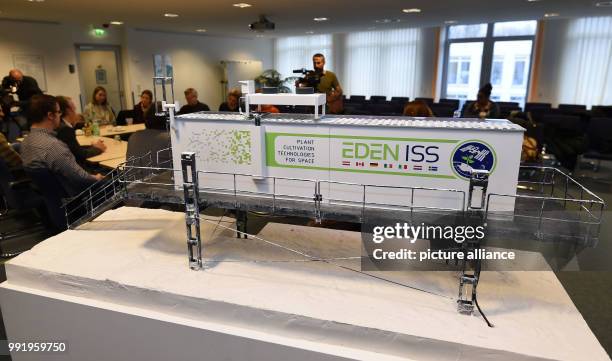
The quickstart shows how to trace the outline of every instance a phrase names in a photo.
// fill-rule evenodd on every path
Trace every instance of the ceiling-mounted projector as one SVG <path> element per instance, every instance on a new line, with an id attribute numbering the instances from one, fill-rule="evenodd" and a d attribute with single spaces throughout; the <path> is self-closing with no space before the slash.
<path id="1" fill-rule="evenodd" d="M 275 28 L 275 23 L 274 23 L 267 19 L 265 15 L 260 15 L 258 20 L 250 24 L 249 27 L 252 31 L 260 32 L 269 31 L 273 31 Z"/>

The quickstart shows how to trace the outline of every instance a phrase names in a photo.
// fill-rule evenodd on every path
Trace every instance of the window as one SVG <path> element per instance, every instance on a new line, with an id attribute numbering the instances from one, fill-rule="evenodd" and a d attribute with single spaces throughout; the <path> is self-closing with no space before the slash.
<path id="1" fill-rule="evenodd" d="M 537 21 L 533 20 L 531 21 L 520 21 L 506 22 L 494 23 L 493 37 L 512 36 L 535 35 L 537 25 Z"/>
<path id="2" fill-rule="evenodd" d="M 460 69 L 459 83 L 462 84 L 468 84 L 469 80 L 470 63 L 469 60 L 470 59 L 466 59 L 459 64 L 461 64 Z"/>
<path id="3" fill-rule="evenodd" d="M 294 76 L 292 70 L 303 68 L 312 69 L 312 56 L 316 53 L 322 53 L 326 59 L 326 69 L 332 70 L 333 64 L 332 41 L 332 35 L 320 35 L 277 38 L 275 45 L 275 64 L 276 70 L 280 72 L 283 77 L 287 77 Z"/>
<path id="4" fill-rule="evenodd" d="M 515 60 L 514 64 L 513 83 L 512 81 L 513 86 L 523 86 L 525 83 L 526 63 L 526 59 L 520 59 L 520 58 Z"/>
<path id="5" fill-rule="evenodd" d="M 420 95 L 417 90 L 419 85 L 418 73 L 419 59 L 419 48 L 421 44 L 421 29 L 396 29 L 398 30 L 375 31 L 351 33 L 346 35 L 344 50 L 343 76 L 342 85 L 346 95 L 378 95 L 415 97 Z"/>
<path id="6" fill-rule="evenodd" d="M 565 35 L 565 46 L 562 52 L 559 91 L 559 103 L 582 104 L 587 106 L 612 104 L 612 17 L 607 17 L 591 17 L 571 20 Z"/>
<path id="7" fill-rule="evenodd" d="M 481 38 L 486 36 L 487 30 L 487 24 L 476 24 L 472 25 L 458 25 L 450 26 L 448 31 L 449 35 L 448 34 L 449 39 L 475 38 Z"/>
<path id="8" fill-rule="evenodd" d="M 492 66 L 491 75 L 491 84 L 493 85 L 497 85 L 501 84 L 503 71 L 503 60 L 501 57 L 497 56 L 498 57 L 494 57 Z"/>
<path id="9" fill-rule="evenodd" d="M 455 57 L 449 60 L 449 71 L 448 84 L 469 84 L 470 68 L 470 57 Z"/>
<path id="10" fill-rule="evenodd" d="M 450 45 L 448 59 L 446 89 L 447 98 L 463 99 L 467 98 L 474 99 L 480 85 L 478 79 L 479 79 L 483 47 L 483 42 L 457 42 Z"/>
<path id="11" fill-rule="evenodd" d="M 441 96 L 446 98 L 469 99 L 474 99 L 480 87 L 487 82 L 491 83 L 493 87 L 491 99 L 502 101 L 510 101 L 514 99 L 520 99 L 522 104 L 526 98 L 530 72 L 532 47 L 538 21 L 515 21 L 485 24 L 448 26 L 447 31 L 447 48 L 443 78 L 445 82 Z M 488 60 L 486 64 L 482 62 Z"/>
<path id="12" fill-rule="evenodd" d="M 450 59 L 449 62 L 448 70 L 447 83 L 450 84 L 456 84 L 457 82 L 457 75 L 458 63 L 457 58 L 453 59 Z"/>

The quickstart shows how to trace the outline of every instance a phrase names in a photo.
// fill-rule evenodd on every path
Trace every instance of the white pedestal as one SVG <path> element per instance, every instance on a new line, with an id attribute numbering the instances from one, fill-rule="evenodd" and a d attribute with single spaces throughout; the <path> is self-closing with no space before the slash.
<path id="1" fill-rule="evenodd" d="M 249 105 L 264 105 L 268 104 L 275 105 L 295 105 L 312 106 L 315 108 L 314 119 L 319 119 L 319 107 L 323 106 L 322 110 L 322 114 L 324 117 L 325 113 L 326 95 L 322 93 L 308 94 L 298 94 L 288 93 L 268 94 L 255 93 L 246 95 L 246 114 L 249 115 Z"/>
<path id="2" fill-rule="evenodd" d="M 320 262 L 305 262 L 295 254 L 253 239 L 237 239 L 216 225 L 218 218 L 203 222 L 202 234 L 207 240 L 204 249 L 205 258 L 216 260 L 204 271 L 192 271 L 188 269 L 183 229 L 184 215 L 160 210 L 123 208 L 107 213 L 76 231 L 68 231 L 50 239 L 7 263 L 7 280 L 0 288 L 0 301 L 9 340 L 67 341 L 69 352 L 57 355 L 13 354 L 13 361 L 36 360 L 203 360 L 490 360 L 610 360 L 552 272 L 484 272 L 479 287 L 480 304 L 496 327 L 489 329 L 480 317 L 460 315 L 456 311 L 457 278 L 454 274 L 442 272 L 384 273 L 386 277 L 436 294 L 432 294 L 384 282 Z M 357 233 L 272 224 L 263 229 L 260 236 L 317 256 L 346 257 L 360 255 L 360 239 Z M 359 269 L 358 261 L 346 260 L 341 265 Z M 226 217 L 219 224 L 230 226 Z"/>

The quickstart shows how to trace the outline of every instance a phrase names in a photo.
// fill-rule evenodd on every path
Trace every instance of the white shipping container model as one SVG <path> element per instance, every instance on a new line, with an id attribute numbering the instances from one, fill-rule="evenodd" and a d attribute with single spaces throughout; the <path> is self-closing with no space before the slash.
<path id="1" fill-rule="evenodd" d="M 490 171 L 487 193 L 515 195 L 524 129 L 506 120 L 496 119 L 481 120 L 475 119 L 388 117 L 365 116 L 327 116 L 318 120 L 295 114 L 274 114 L 263 118 L 260 127 L 240 114 L 203 112 L 175 117 L 171 129 L 174 169 L 181 169 L 181 152 L 195 152 L 198 171 L 242 174 L 235 177 L 229 174 L 199 174 L 199 187 L 253 192 L 283 195 L 308 198 L 313 196 L 313 181 L 320 181 L 323 201 L 359 203 L 364 200 L 364 185 L 377 185 L 382 187 L 366 187 L 366 203 L 453 209 L 462 209 L 467 205 L 470 172 L 474 169 Z M 513 211 L 514 197 L 495 197 L 495 203 L 488 205 L 491 211 Z M 412 191 L 406 188 L 386 188 L 381 186 L 428 188 Z M 174 183 L 178 186 L 183 185 L 181 176 L 177 176 Z M 272 177 L 292 178 L 272 181 Z M 455 190 L 463 192 L 450 192 L 441 190 Z"/>

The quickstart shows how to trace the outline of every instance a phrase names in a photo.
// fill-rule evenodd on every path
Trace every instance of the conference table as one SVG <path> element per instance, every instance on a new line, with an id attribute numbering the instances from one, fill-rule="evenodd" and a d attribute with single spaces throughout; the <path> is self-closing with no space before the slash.
<path id="1" fill-rule="evenodd" d="M 118 135 L 128 134 L 136 132 L 145 129 L 145 123 L 140 123 L 142 124 L 137 124 L 117 126 L 107 125 L 109 126 L 100 126 L 100 136 L 107 137 L 112 137 Z"/>
<path id="2" fill-rule="evenodd" d="M 99 164 L 102 166 L 113 169 L 118 167 L 120 164 L 125 163 L 126 159 L 125 157 L 121 157 L 123 158 L 118 158 L 101 161 L 100 162 Z"/>
<path id="3" fill-rule="evenodd" d="M 87 159 L 89 162 L 96 163 L 108 168 L 116 168 L 119 164 L 124 163 L 126 159 L 127 147 L 128 142 L 112 138 L 120 135 L 133 133 L 145 129 L 145 124 L 132 124 L 134 125 L 114 126 L 106 126 L 100 127 L 100 136 L 92 136 L 78 135 L 77 140 L 81 146 L 85 146 L 89 145 L 101 139 L 103 141 L 107 148 L 104 152 L 100 154 Z"/>
<path id="4" fill-rule="evenodd" d="M 77 140 L 81 146 L 88 146 L 100 140 L 107 146 L 106 150 L 102 153 L 98 155 L 91 157 L 87 158 L 88 161 L 94 163 L 99 163 L 103 161 L 107 161 L 113 159 L 122 159 L 125 161 L 127 150 L 127 146 L 128 142 L 107 137 L 95 136 L 90 136 L 78 135 Z"/>

